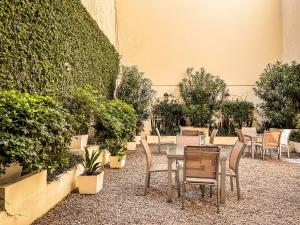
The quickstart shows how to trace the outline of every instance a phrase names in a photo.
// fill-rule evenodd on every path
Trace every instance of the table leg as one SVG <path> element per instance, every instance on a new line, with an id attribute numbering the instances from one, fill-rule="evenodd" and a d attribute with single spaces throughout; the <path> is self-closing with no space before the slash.
<path id="1" fill-rule="evenodd" d="M 221 160 L 221 179 L 220 177 L 221 182 L 220 195 L 220 203 L 225 204 L 225 199 L 226 187 L 225 183 L 226 177 L 226 160 Z"/>
<path id="2" fill-rule="evenodd" d="M 167 197 L 167 202 L 172 202 L 172 159 L 170 158 L 168 158 L 168 182 Z"/>

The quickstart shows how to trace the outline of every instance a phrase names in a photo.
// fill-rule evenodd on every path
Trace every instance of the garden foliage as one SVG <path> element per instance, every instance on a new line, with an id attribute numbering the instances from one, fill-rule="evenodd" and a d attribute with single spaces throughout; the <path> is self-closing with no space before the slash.
<path id="1" fill-rule="evenodd" d="M 157 103 L 153 106 L 152 111 L 151 126 L 152 124 L 152 133 L 156 135 L 155 128 L 157 127 L 162 135 L 176 135 L 180 130 L 181 121 L 183 121 L 183 105 L 178 103 L 174 100 L 169 101 L 167 100 L 163 100 L 161 101 L 157 101 Z"/>
<path id="2" fill-rule="evenodd" d="M 155 91 L 152 88 L 152 84 L 151 80 L 143 77 L 143 73 L 139 71 L 136 66 L 126 67 L 128 66 L 122 66 L 122 81 L 120 85 L 117 90 L 117 98 L 133 106 L 138 116 L 137 119 L 137 127 L 136 132 L 137 136 L 144 128 L 143 122 L 149 118 L 151 109 L 150 108 Z"/>
<path id="3" fill-rule="evenodd" d="M 33 171 L 43 169 L 47 169 L 50 175 L 60 168 L 69 163 L 70 158 L 68 146 L 70 143 L 73 132 L 73 125 L 74 121 L 72 116 L 58 103 L 51 98 L 37 95 L 32 95 L 25 93 L 20 93 L 16 91 L 0 91 L 0 162 L 3 173 L 3 167 L 9 163 L 14 161 L 18 161 L 24 167 L 25 171 Z"/>
<path id="4" fill-rule="evenodd" d="M 95 113 L 96 128 L 99 134 L 104 138 L 110 138 L 124 140 L 128 140 L 135 135 L 137 119 L 136 113 L 132 106 L 120 100 L 111 100 L 104 103 L 100 104 L 96 114 Z"/>
<path id="5" fill-rule="evenodd" d="M 216 76 L 209 73 L 203 68 L 196 72 L 193 68 L 188 68 L 186 72 L 187 78 L 185 78 L 179 83 L 181 95 L 186 105 L 185 110 L 185 116 L 189 118 L 191 125 L 201 127 L 207 127 L 213 124 L 213 117 L 216 112 L 220 109 L 222 103 L 226 98 L 229 94 L 225 81 Z"/>
<path id="6" fill-rule="evenodd" d="M 256 94 L 263 102 L 259 105 L 261 114 L 264 120 L 264 124 L 265 128 L 273 127 L 280 128 L 295 128 L 295 117 L 300 111 L 300 64 L 293 62 L 290 64 L 285 64 L 279 62 L 267 65 L 264 71 L 261 75 L 259 81 L 256 82 L 256 87 L 254 90 Z"/>
<path id="7" fill-rule="evenodd" d="M 100 29 L 94 20 L 93 20 L 79 0 L 0 0 L 0 31 L 1 35 L 0 42 L 0 89 L 9 90 L 14 89 L 31 93 L 38 93 L 42 95 L 59 96 L 68 94 L 72 85 L 81 86 L 88 84 L 105 96 L 112 96 L 114 89 L 116 76 L 118 72 L 119 61 L 119 57 L 114 47 Z"/>

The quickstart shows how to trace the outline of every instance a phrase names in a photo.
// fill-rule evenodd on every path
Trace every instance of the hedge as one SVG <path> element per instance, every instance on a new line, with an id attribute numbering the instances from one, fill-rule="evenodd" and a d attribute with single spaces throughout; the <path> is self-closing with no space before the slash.
<path id="1" fill-rule="evenodd" d="M 38 93 L 43 95 L 58 96 L 64 93 L 68 93 L 71 84 L 82 86 L 83 82 L 89 84 L 106 96 L 112 96 L 114 87 L 115 79 L 118 72 L 119 62 L 119 56 L 114 47 L 100 29 L 96 23 L 91 17 L 79 0 L 1 0 L 0 5 L 0 88 L 6 90 L 15 89 L 30 93 Z"/>

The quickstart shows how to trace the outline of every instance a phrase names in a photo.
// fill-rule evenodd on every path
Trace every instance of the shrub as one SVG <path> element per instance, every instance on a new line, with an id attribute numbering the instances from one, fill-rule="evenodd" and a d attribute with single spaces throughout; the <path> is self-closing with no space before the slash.
<path id="1" fill-rule="evenodd" d="M 126 140 L 132 139 L 130 138 L 135 135 L 137 116 L 135 111 L 132 106 L 119 100 L 111 100 L 100 105 L 95 116 L 96 121 L 96 130 L 101 133 L 104 138 L 127 139 Z"/>
<path id="2" fill-rule="evenodd" d="M 178 103 L 174 100 L 169 101 L 163 100 L 164 101 L 159 101 L 153 106 L 152 113 L 152 117 L 151 121 L 152 131 L 153 134 L 156 134 L 155 129 L 157 127 L 162 135 L 176 135 L 176 133 L 180 131 L 180 128 L 179 128 L 181 120 L 183 120 L 183 105 Z"/>
<path id="3" fill-rule="evenodd" d="M 300 112 L 300 64 L 293 62 L 290 64 L 283 64 L 278 62 L 275 64 L 268 64 L 264 71 L 260 76 L 260 80 L 256 82 L 256 87 L 254 90 L 256 94 L 263 102 L 259 105 L 261 114 L 264 120 L 264 124 L 269 127 L 288 128 L 295 128 L 295 115 Z"/>
<path id="4" fill-rule="evenodd" d="M 0 42 L 0 89 L 10 90 L 17 89 L 23 92 L 38 93 L 43 95 L 58 96 L 64 95 L 70 92 L 70 84 L 81 86 L 86 83 L 90 85 L 105 96 L 112 96 L 114 89 L 116 76 L 118 73 L 119 61 L 119 57 L 114 47 L 100 29 L 97 24 L 89 14 L 79 0 L 46 0 L 42 1 L 24 0 L 2 0 L 0 3 L 0 31 L 1 35 Z"/>
<path id="5" fill-rule="evenodd" d="M 88 131 L 91 126 L 91 122 L 96 111 L 100 104 L 100 103 L 104 101 L 103 97 L 99 94 L 97 90 L 95 90 L 89 85 L 85 85 L 84 87 L 80 87 L 74 86 L 71 90 L 70 95 L 61 97 L 60 99 L 65 107 L 74 118 L 76 122 L 75 130 L 75 134 L 79 135 L 83 135 L 88 133 Z"/>
<path id="6" fill-rule="evenodd" d="M 221 105 L 223 101 L 229 94 L 228 90 L 224 81 L 218 77 L 206 72 L 204 68 L 202 68 L 198 71 L 196 71 L 192 68 L 188 68 L 186 72 L 187 78 L 185 78 L 179 83 L 181 95 L 186 105 L 185 111 L 185 115 L 190 119 L 191 125 L 195 126 L 206 127 L 212 124 L 213 120 L 213 115 L 219 110 Z"/>
<path id="7" fill-rule="evenodd" d="M 16 91 L 0 91 L 0 156 L 2 167 L 15 160 L 21 163 L 26 171 L 33 171 L 41 169 L 47 169 L 50 174 L 55 172 L 61 165 L 67 165 L 69 161 L 68 148 L 73 132 L 72 126 L 73 122 L 72 117 L 63 109 L 61 105 L 49 97 L 45 97 L 37 95 L 23 94 Z"/>
<path id="8" fill-rule="evenodd" d="M 122 81 L 120 85 L 117 89 L 117 98 L 133 106 L 136 111 L 137 115 L 137 125 L 136 134 L 138 134 L 142 131 L 144 126 L 143 121 L 147 120 L 150 115 L 150 106 L 155 92 L 152 88 L 151 80 L 144 78 L 142 72 L 140 72 L 136 66 L 126 67 L 128 66 L 122 66 Z"/>
<path id="9" fill-rule="evenodd" d="M 227 136 L 236 135 L 235 130 L 235 128 L 240 128 L 244 126 L 249 127 L 251 127 L 253 122 L 254 116 L 254 110 L 255 108 L 253 103 L 245 100 L 235 99 L 237 100 L 225 100 L 222 105 L 221 107 L 220 118 L 220 122 L 215 126 L 219 129 L 219 134 L 222 135 Z"/>

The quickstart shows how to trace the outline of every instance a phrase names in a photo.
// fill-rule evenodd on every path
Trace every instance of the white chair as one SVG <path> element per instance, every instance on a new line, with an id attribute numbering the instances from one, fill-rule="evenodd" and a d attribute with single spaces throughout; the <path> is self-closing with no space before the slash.
<path id="1" fill-rule="evenodd" d="M 289 137 L 291 133 L 292 130 L 290 129 L 283 129 L 281 133 L 280 140 L 279 156 L 279 159 L 281 159 L 282 148 L 285 147 L 283 148 L 287 148 L 288 156 L 289 159 L 289 145 L 288 140 L 289 142 Z"/>

